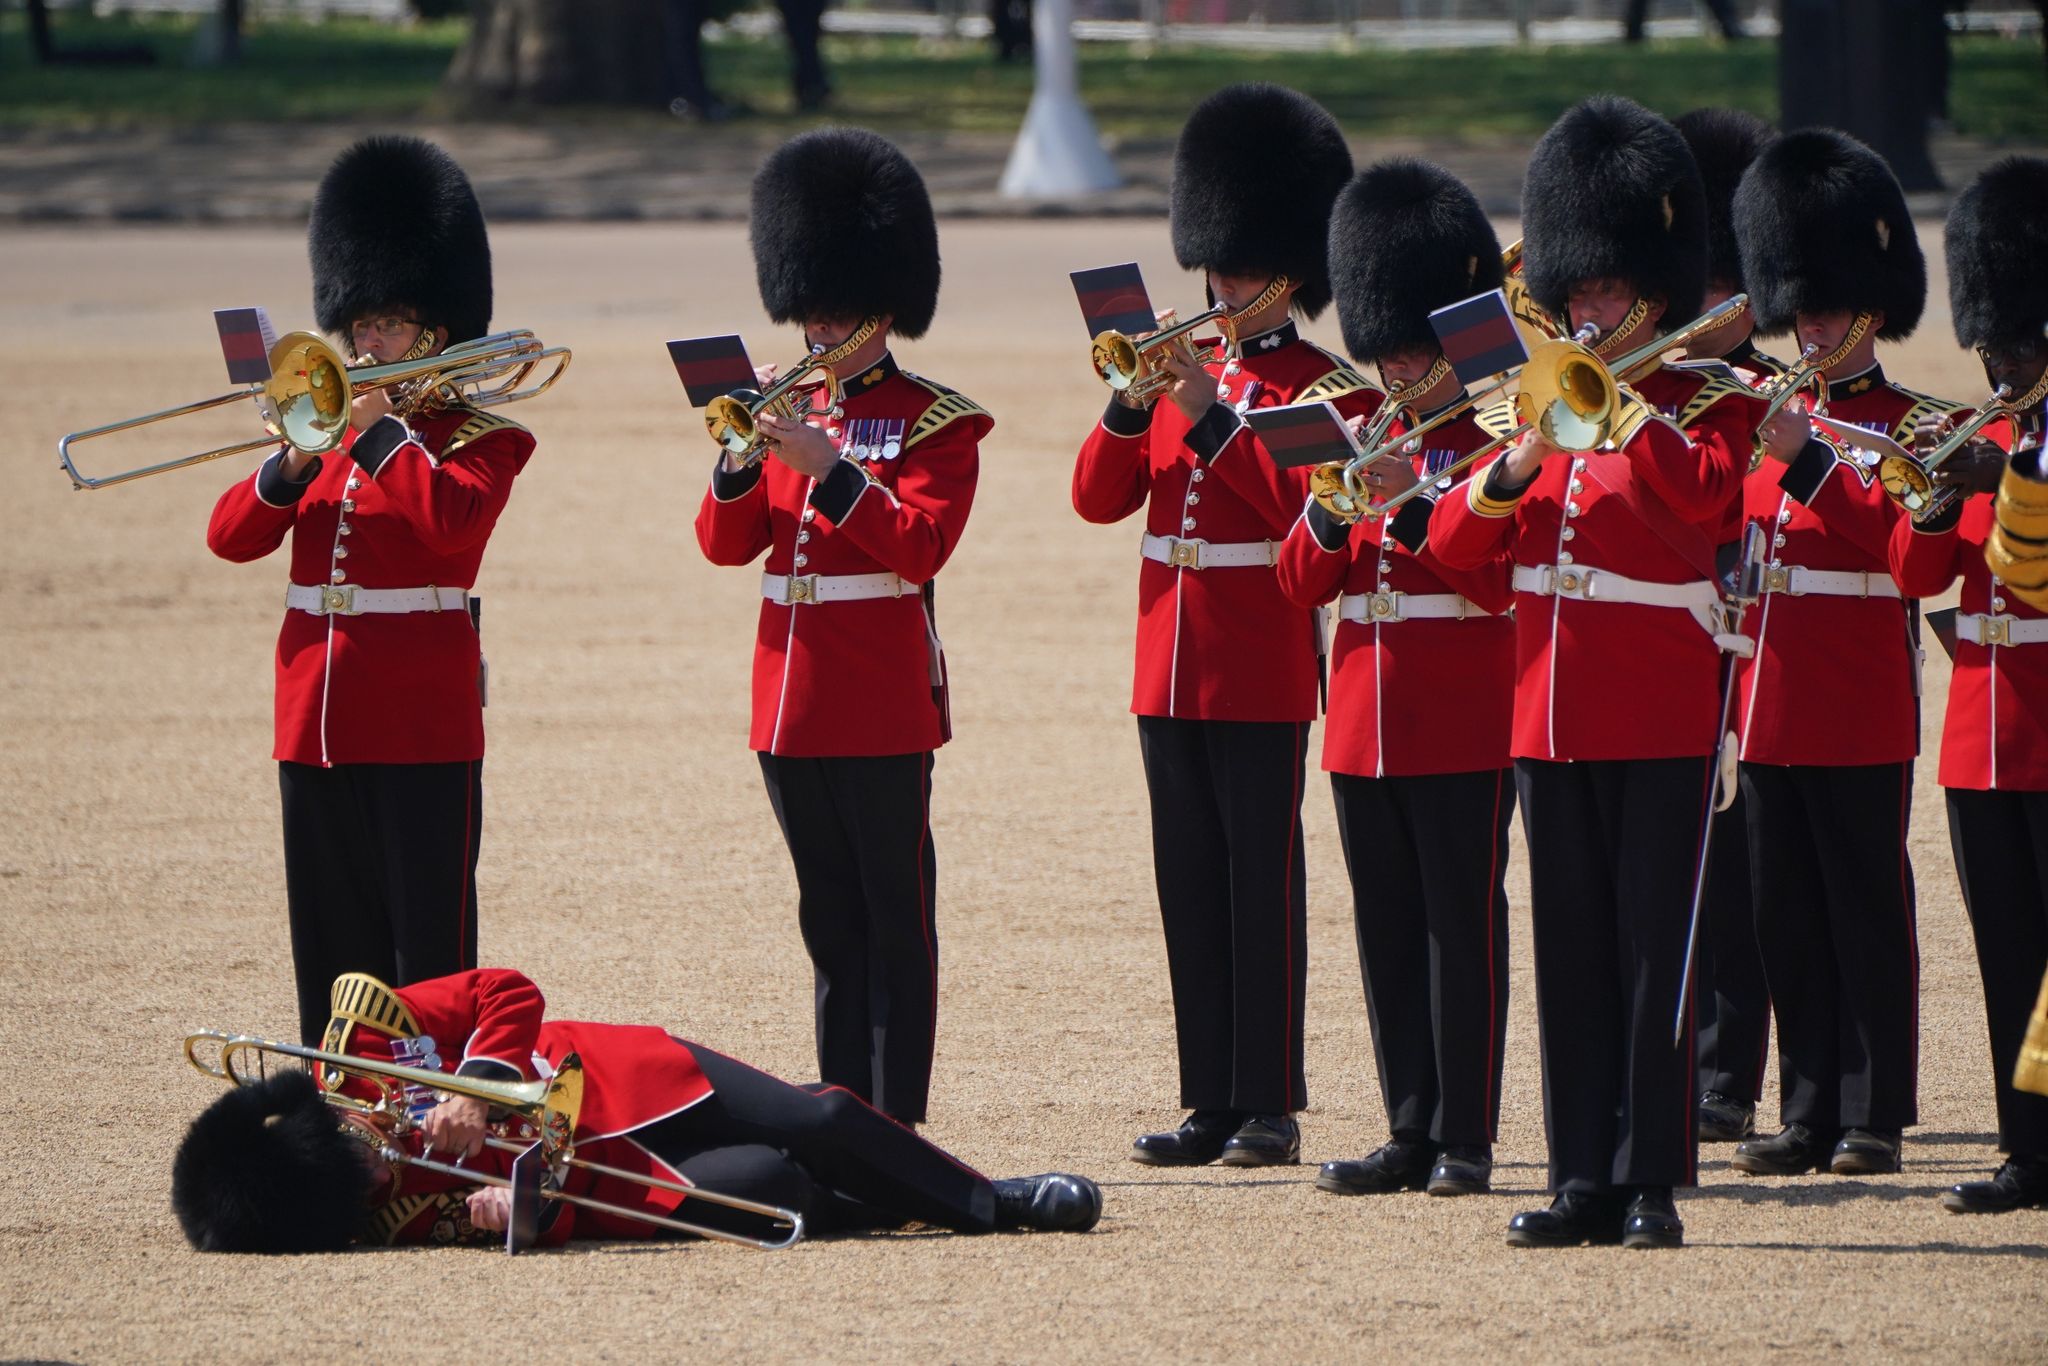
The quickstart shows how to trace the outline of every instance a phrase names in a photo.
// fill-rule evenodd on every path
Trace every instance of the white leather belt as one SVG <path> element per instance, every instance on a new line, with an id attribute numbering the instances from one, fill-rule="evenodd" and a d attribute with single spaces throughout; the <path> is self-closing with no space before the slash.
<path id="1" fill-rule="evenodd" d="M 1512 584 L 1516 590 L 1546 596 L 1568 597 L 1590 602 L 1621 603 L 1706 611 L 1717 607 L 1719 600 L 1715 587 L 1705 580 L 1676 584 L 1639 581 L 1590 566 L 1576 565 L 1517 566 L 1513 571 Z"/>
<path id="2" fill-rule="evenodd" d="M 1146 533 L 1141 544 L 1141 553 L 1144 558 L 1174 567 L 1197 569 L 1257 566 L 1271 566 L 1277 563 L 1278 542 L 1271 540 L 1240 543 L 1214 543 L 1201 539 L 1187 539 Z"/>
<path id="3" fill-rule="evenodd" d="M 1821 571 L 1795 565 L 1776 565 L 1765 568 L 1763 590 L 1766 594 L 1777 593 L 1790 596 L 1823 595 L 1865 598 L 1875 597 L 1897 599 L 1902 597 L 1898 584 L 1887 574 L 1867 571 Z"/>
<path id="4" fill-rule="evenodd" d="M 1343 594 L 1337 603 L 1340 620 L 1362 624 L 1387 623 L 1418 619 L 1464 619 L 1470 617 L 1488 617 L 1492 615 L 1459 594 L 1409 594 L 1398 590 L 1366 594 Z"/>
<path id="5" fill-rule="evenodd" d="M 849 575 L 780 575 L 763 573 L 761 584 L 762 597 L 779 605 L 816 604 L 899 597 L 917 592 L 921 585 L 911 583 L 891 571 Z"/>
<path id="6" fill-rule="evenodd" d="M 2007 615 L 1960 614 L 1956 618 L 1957 635 L 1961 639 L 1980 645 L 2017 645 L 2048 642 L 2048 618 L 2020 619 Z"/>
<path id="7" fill-rule="evenodd" d="M 299 610 L 318 616 L 455 611 L 467 613 L 467 588 L 429 586 L 412 588 L 376 589 L 350 584 L 314 586 L 291 583 L 288 588 L 286 604 L 288 610 Z"/>

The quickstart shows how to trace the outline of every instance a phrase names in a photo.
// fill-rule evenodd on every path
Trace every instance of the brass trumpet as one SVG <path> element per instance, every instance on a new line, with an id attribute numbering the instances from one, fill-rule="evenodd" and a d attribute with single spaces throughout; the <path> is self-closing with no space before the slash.
<path id="1" fill-rule="evenodd" d="M 1213 321 L 1219 323 L 1226 339 L 1226 354 L 1236 355 L 1238 321 L 1265 308 L 1282 296 L 1289 284 L 1288 276 L 1276 276 L 1255 300 L 1239 311 L 1220 304 L 1186 321 L 1173 323 L 1171 310 L 1161 317 L 1168 324 L 1160 330 L 1136 339 L 1111 328 L 1096 335 L 1091 344 L 1091 362 L 1105 384 L 1136 406 L 1151 404 L 1175 379 L 1164 363 L 1169 354 L 1191 364 L 1199 362 L 1188 335 L 1195 329 Z"/>
<path id="2" fill-rule="evenodd" d="M 557 1186 L 571 1169 L 634 1183 L 761 1216 L 786 1231 L 771 1237 L 750 1237 L 550 1187 L 541 1190 L 543 1198 L 679 1232 L 771 1251 L 791 1246 L 804 1236 L 803 1218 L 797 1212 L 584 1159 L 574 1153 L 574 1129 L 585 1085 L 580 1058 L 573 1053 L 564 1058 L 552 1078 L 514 1083 L 458 1075 L 217 1030 L 201 1030 L 184 1039 L 184 1056 L 197 1071 L 233 1086 L 255 1083 L 272 1055 L 310 1062 L 324 1087 L 335 1087 L 345 1078 L 367 1082 L 378 1098 L 364 1101 L 329 1089 L 323 1098 L 338 1114 L 360 1121 L 353 1130 L 369 1137 L 385 1162 L 415 1166 L 479 1185 L 512 1188 L 512 1180 L 413 1154 L 398 1140 L 416 1129 L 409 1096 L 422 1093 L 474 1098 L 506 1113 L 485 1140 L 488 1147 L 517 1154 L 538 1143 L 542 1158 Z M 259 1071 L 246 1071 L 246 1060 L 253 1055 Z M 201 1053 L 210 1046 L 214 1049 L 210 1063 Z"/>
<path id="3" fill-rule="evenodd" d="M 573 354 L 567 347 L 545 347 L 531 332 L 517 329 L 450 346 L 438 355 L 388 364 L 349 367 L 338 350 L 316 334 L 295 331 L 280 338 L 269 353 L 270 377 L 207 399 L 66 435 L 59 442 L 60 464 L 76 490 L 99 489 L 278 444 L 281 440 L 308 454 L 323 454 L 339 446 L 347 429 L 353 397 L 376 388 L 399 388 L 394 406 L 402 414 L 434 400 L 480 408 L 524 400 L 545 393 L 565 371 Z M 72 457 L 73 446 L 119 432 L 225 406 L 247 399 L 256 400 L 268 431 L 265 436 L 99 477 L 82 474 Z M 548 359 L 555 363 L 538 382 L 522 388 L 535 368 Z"/>
<path id="4" fill-rule="evenodd" d="M 760 462 L 767 450 L 767 440 L 758 430 L 757 419 L 765 413 L 799 423 L 813 413 L 837 407 L 844 393 L 834 368 L 865 345 L 878 328 L 878 319 L 871 317 L 837 347 L 814 346 L 808 357 L 762 392 L 745 387 L 711 400 L 705 407 L 704 420 L 709 433 L 741 468 Z M 822 397 L 796 391 L 813 374 L 823 374 Z"/>
<path id="5" fill-rule="evenodd" d="M 2009 385 L 1999 385 L 1993 395 L 1928 453 L 1906 457 L 1888 454 L 1879 461 L 1878 477 L 1888 495 L 1918 521 L 1938 516 L 1963 495 L 1957 486 L 1936 486 L 1934 476 L 1941 466 L 1993 422 L 2025 412 L 2048 397 L 2048 371 L 2025 393 L 2014 399 Z"/>

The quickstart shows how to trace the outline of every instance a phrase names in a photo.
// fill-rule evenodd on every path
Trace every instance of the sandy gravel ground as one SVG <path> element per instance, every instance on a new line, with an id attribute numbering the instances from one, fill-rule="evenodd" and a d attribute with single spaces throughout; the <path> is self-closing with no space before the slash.
<path id="1" fill-rule="evenodd" d="M 1193 302 L 1155 223 L 952 224 L 941 321 L 902 360 L 973 395 L 998 415 L 973 521 L 941 594 L 960 734 L 936 769 L 944 995 L 931 1136 L 992 1173 L 1080 1170 L 1105 1183 L 1108 1215 L 1092 1237 L 884 1236 L 763 1255 L 721 1246 L 591 1246 L 517 1260 L 469 1249 L 273 1260 L 196 1257 L 184 1248 L 166 1205 L 168 1158 L 183 1123 L 215 1093 L 176 1056 L 187 1028 L 216 1023 L 281 1034 L 291 1026 L 268 688 L 283 564 L 236 567 L 209 558 L 201 537 L 210 503 L 245 461 L 92 494 L 71 493 L 54 462 L 58 432 L 213 392 L 222 380 L 207 309 L 261 301 L 287 326 L 305 322 L 302 242 L 290 230 L 16 230 L 0 255 L 0 793 L 0 1025 L 13 1059 L 0 1073 L 0 1356 L 100 1360 L 334 1360 L 458 1351 L 626 1361 L 680 1357 L 898 1359 L 1542 1358 L 1753 1354 L 2027 1360 L 2048 1352 L 2048 1213 L 1960 1220 L 1934 1203 L 1939 1190 L 1996 1163 L 1982 1005 L 1929 752 L 1914 805 L 1923 971 L 1922 1118 L 1900 1177 L 1755 1181 L 1708 1148 L 1682 1254 L 1512 1253 L 1500 1236 L 1513 1212 L 1540 1203 L 1544 1161 L 1522 861 L 1511 871 L 1516 975 L 1496 1195 L 1339 1200 L 1312 1190 L 1313 1162 L 1364 1153 L 1384 1136 L 1326 784 L 1310 784 L 1309 1163 L 1282 1172 L 1154 1171 L 1125 1161 L 1131 1135 L 1177 1118 L 1167 992 L 1128 691 L 1137 528 L 1088 528 L 1066 502 L 1071 452 L 1102 403 L 1064 271 L 1139 257 L 1159 298 Z M 542 439 L 484 567 L 492 688 L 482 956 L 530 970 L 562 1015 L 658 1022 L 797 1078 L 811 1071 L 809 978 L 793 922 L 793 883 L 744 736 L 755 577 L 705 565 L 689 529 L 712 456 L 660 348 L 664 338 L 740 328 L 759 358 L 789 359 L 798 343 L 762 320 L 738 227 L 534 226 L 498 232 L 499 318 L 576 347 L 576 367 L 554 395 L 517 413 Z M 1891 370 L 1919 388 L 1973 397 L 1983 384 L 1935 307 Z M 1929 665 L 1929 717 L 1939 717 L 1947 667 Z"/>

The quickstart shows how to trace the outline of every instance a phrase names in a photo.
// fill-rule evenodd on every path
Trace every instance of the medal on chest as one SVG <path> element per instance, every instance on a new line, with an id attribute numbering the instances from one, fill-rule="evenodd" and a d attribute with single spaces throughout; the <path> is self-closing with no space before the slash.
<path id="1" fill-rule="evenodd" d="M 907 423 L 902 419 L 856 419 L 847 422 L 841 449 L 846 457 L 865 463 L 893 461 L 901 456 Z"/>

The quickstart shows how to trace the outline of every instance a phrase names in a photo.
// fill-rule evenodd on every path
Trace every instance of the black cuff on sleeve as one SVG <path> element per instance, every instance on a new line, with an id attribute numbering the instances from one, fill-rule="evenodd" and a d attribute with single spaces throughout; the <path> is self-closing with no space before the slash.
<path id="1" fill-rule="evenodd" d="M 1914 517 L 1913 525 L 1916 533 L 1935 535 L 1948 533 L 1956 529 L 1968 499 L 1964 497 L 1955 497 L 1947 500 L 1946 505 L 1931 517 L 1924 518 Z"/>
<path id="2" fill-rule="evenodd" d="M 479 1058 L 466 1060 L 455 1069 L 458 1076 L 469 1077 L 486 1080 L 517 1082 L 525 1080 L 517 1069 L 497 1060 Z"/>
<path id="3" fill-rule="evenodd" d="M 712 491 L 715 500 L 721 502 L 734 501 L 752 490 L 762 477 L 764 462 L 758 461 L 735 470 L 728 469 L 722 455 L 714 466 L 712 478 Z"/>
<path id="4" fill-rule="evenodd" d="M 354 463 L 373 479 L 377 478 L 394 452 L 411 438 L 404 424 L 394 416 L 386 415 L 361 432 L 348 451 Z"/>
<path id="5" fill-rule="evenodd" d="M 1818 492 L 1825 478 L 1837 462 L 1835 449 L 1817 437 L 1810 439 L 1780 477 L 1780 489 L 1801 503 L 1809 505 Z"/>
<path id="6" fill-rule="evenodd" d="M 1482 496 L 1496 502 L 1510 503 L 1519 499 L 1535 482 L 1537 474 L 1519 483 L 1510 483 L 1505 471 L 1505 457 L 1490 462 L 1481 491 Z"/>
<path id="7" fill-rule="evenodd" d="M 1343 550 L 1347 545 L 1353 524 L 1336 517 L 1318 501 L 1310 499 L 1305 512 L 1311 533 L 1324 551 L 1335 552 Z"/>
<path id="8" fill-rule="evenodd" d="M 1434 495 L 1418 494 L 1396 511 L 1388 525 L 1388 531 L 1398 543 L 1411 552 L 1419 554 L 1426 544 L 1429 522 L 1435 502 Z"/>
<path id="9" fill-rule="evenodd" d="M 1245 423 L 1242 416 L 1229 406 L 1216 401 L 1190 429 L 1184 439 L 1185 445 L 1205 463 L 1213 461 Z"/>
<path id="10" fill-rule="evenodd" d="M 284 452 L 280 450 L 264 461 L 259 468 L 255 485 L 257 494 L 264 502 L 277 507 L 293 506 L 301 499 L 321 470 L 323 462 L 320 456 L 313 457 L 308 464 L 302 480 L 294 481 L 283 473 Z"/>
<path id="11" fill-rule="evenodd" d="M 1144 435 L 1149 428 L 1152 416 L 1150 409 L 1134 407 L 1112 398 L 1101 419 L 1103 427 L 1112 434 L 1121 437 L 1135 437 Z"/>
<path id="12" fill-rule="evenodd" d="M 844 520 L 869 485 L 865 472 L 852 461 L 841 458 L 829 474 L 812 489 L 809 499 L 810 504 L 837 525 Z"/>

